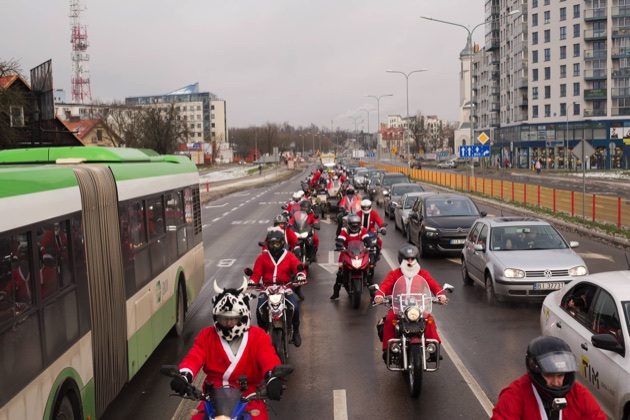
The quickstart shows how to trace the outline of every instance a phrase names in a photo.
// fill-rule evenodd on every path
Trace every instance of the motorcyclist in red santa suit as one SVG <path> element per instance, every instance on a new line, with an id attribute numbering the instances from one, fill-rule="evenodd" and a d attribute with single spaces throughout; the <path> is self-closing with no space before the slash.
<path id="1" fill-rule="evenodd" d="M 319 219 L 317 219 L 312 210 L 312 206 L 310 202 L 311 201 L 303 200 L 300 203 L 300 211 L 305 212 L 308 216 L 307 223 L 311 226 L 315 225 L 315 224 L 319 223 Z M 316 232 L 314 231 L 312 232 L 313 240 L 313 247 L 314 245 L 313 255 L 315 256 L 319 247 L 319 238 Z M 293 226 L 295 222 L 294 216 L 290 216 L 292 217 L 288 220 L 289 226 Z"/>
<path id="2" fill-rule="evenodd" d="M 371 200 L 367 199 L 363 199 L 361 202 L 361 209 L 356 213 L 360 217 L 362 226 L 366 228 L 370 232 L 376 234 L 378 233 L 378 228 L 383 228 L 385 224 L 376 210 L 372 208 L 372 204 Z M 383 249 L 382 248 L 382 239 L 379 237 L 377 237 L 377 245 L 379 250 Z"/>
<path id="3" fill-rule="evenodd" d="M 293 251 L 297 245 L 298 239 L 294 231 L 288 225 L 288 220 L 285 215 L 281 214 L 274 218 L 274 228 L 280 228 L 284 233 L 285 243 L 286 247 L 289 251 Z M 262 248 L 266 250 L 266 245 Z"/>
<path id="4" fill-rule="evenodd" d="M 338 250 L 347 246 L 349 241 L 354 240 L 360 240 L 364 241 L 369 237 L 367 229 L 361 226 L 360 218 L 355 214 L 348 215 L 348 226 L 342 228 L 340 234 L 336 239 L 336 243 Z M 336 280 L 333 289 L 333 293 L 330 297 L 331 301 L 339 298 L 339 292 L 342 285 L 342 276 L 343 274 L 342 267 L 339 267 L 336 276 Z M 341 262 L 341 253 L 338 261 Z"/>
<path id="5" fill-rule="evenodd" d="M 239 378 L 244 374 L 247 379 L 247 389 L 242 393 L 246 395 L 256 392 L 256 387 L 265 382 L 268 397 L 273 400 L 280 400 L 283 390 L 282 381 L 270 372 L 281 362 L 273 347 L 269 336 L 263 329 L 250 325 L 249 295 L 243 293 L 248 285 L 246 279 L 239 289 L 220 289 L 214 281 L 215 295 L 212 300 L 214 325 L 202 329 L 197 336 L 192 347 L 179 366 L 179 371 L 189 384 L 202 368 L 206 375 L 204 389 L 207 393 L 210 387 L 218 388 L 229 385 L 238 389 L 240 388 Z M 257 410 L 260 414 L 256 419 L 269 419 L 265 403 L 261 400 L 253 400 L 247 404 L 247 411 Z M 182 396 L 186 391 L 186 387 L 179 378 L 171 380 L 171 388 Z M 198 412 L 191 419 L 198 420 L 203 419 L 203 401 L 197 408 Z"/>
<path id="6" fill-rule="evenodd" d="M 437 295 L 438 302 L 445 305 L 449 299 L 442 293 L 442 287 L 432 277 L 428 271 L 420 268 L 419 259 L 419 252 L 418 248 L 410 244 L 405 244 L 398 250 L 398 259 L 400 267 L 391 271 L 379 286 L 379 290 L 377 290 L 374 299 L 374 304 L 380 304 L 384 301 L 384 297 L 392 294 L 393 288 L 397 280 L 403 276 L 409 282 L 417 275 L 423 277 L 426 281 L 432 293 Z M 394 321 L 395 323 L 395 313 L 390 309 L 387 314 L 384 325 L 382 346 L 384 359 L 385 361 L 388 340 L 394 338 L 395 332 Z M 430 314 L 426 324 L 425 335 L 426 339 L 435 339 L 441 342 L 437 332 L 435 321 Z"/>
<path id="7" fill-rule="evenodd" d="M 299 210 L 300 208 L 300 202 L 304 196 L 304 192 L 300 190 L 293 193 L 292 198 L 292 200 L 287 203 L 286 206 L 286 211 L 288 212 L 289 216 L 293 215 L 294 212 Z"/>
<path id="8" fill-rule="evenodd" d="M 266 243 L 267 249 L 263 249 L 262 253 L 258 256 L 254 264 L 253 273 L 250 277 L 250 281 L 257 284 L 269 285 L 273 283 L 285 284 L 291 282 L 295 278 L 299 281 L 305 281 L 306 275 L 303 271 L 299 270 L 300 261 L 293 253 L 286 250 L 285 245 L 283 232 L 278 229 L 271 228 L 268 232 Z M 299 331 L 300 319 L 300 306 L 296 294 L 290 294 L 285 297 L 294 305 L 293 322 L 293 333 L 292 342 L 298 348 L 301 344 L 301 336 Z M 266 321 L 261 315 L 263 306 L 267 300 L 267 296 L 262 294 L 258 296 L 257 313 L 257 321 L 259 326 L 265 328 Z"/>

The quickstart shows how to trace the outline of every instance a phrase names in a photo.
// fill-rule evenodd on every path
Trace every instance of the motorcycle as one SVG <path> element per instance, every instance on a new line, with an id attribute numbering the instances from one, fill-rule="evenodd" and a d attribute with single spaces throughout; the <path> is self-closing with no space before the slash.
<path id="1" fill-rule="evenodd" d="M 359 308 L 361 301 L 362 292 L 364 287 L 368 287 L 372 281 L 374 264 L 373 266 L 370 250 L 365 245 L 363 240 L 350 240 L 345 248 L 341 247 L 337 247 L 336 251 L 341 251 L 340 258 L 340 262 L 342 266 L 342 285 L 347 292 L 350 298 L 351 306 L 355 309 Z M 370 277 L 370 270 L 372 274 Z"/>
<path id="2" fill-rule="evenodd" d="M 177 366 L 171 365 L 162 365 L 160 369 L 160 373 L 166 376 L 182 382 L 187 389 L 185 395 L 173 394 L 169 394 L 172 396 L 179 396 L 182 398 L 197 401 L 203 401 L 204 405 L 203 412 L 203 419 L 206 420 L 214 419 L 219 420 L 250 420 L 260 414 L 253 410 L 249 413 L 246 407 L 249 402 L 255 400 L 266 400 L 268 399 L 264 383 L 257 387 L 256 392 L 246 395 L 241 395 L 248 389 L 247 378 L 244 376 L 239 377 L 239 389 L 229 386 L 225 386 L 217 388 L 212 387 L 203 392 L 193 385 L 188 383 L 181 375 Z M 272 371 L 272 376 L 278 377 L 285 380 L 292 372 L 293 368 L 289 365 L 278 365 Z M 199 413 L 194 410 L 193 416 Z"/>
<path id="3" fill-rule="evenodd" d="M 386 296 L 383 303 L 393 310 L 395 317 L 395 337 L 388 341 L 385 361 L 388 371 L 401 371 L 409 388 L 410 397 L 418 397 L 421 392 L 423 372 L 433 372 L 439 370 L 440 350 L 440 344 L 438 340 L 425 338 L 425 330 L 429 317 L 432 312 L 432 304 L 439 301 L 433 296 L 427 283 L 423 277 L 415 275 L 408 287 L 405 277 L 401 276 L 394 285 L 391 296 Z M 454 287 L 446 282 L 440 292 L 445 291 L 452 293 Z M 380 326 L 379 335 L 382 341 L 382 325 L 379 321 Z M 372 285 L 373 290 L 379 290 L 378 285 Z"/>
<path id="4" fill-rule="evenodd" d="M 260 317 L 265 320 L 265 327 L 272 341 L 272 343 L 282 363 L 286 363 L 288 359 L 288 344 L 292 342 L 294 305 L 286 297 L 294 293 L 292 286 L 301 286 L 307 283 L 305 280 L 298 280 L 284 284 L 275 284 L 264 286 L 253 285 L 252 289 L 259 291 L 259 297 L 261 293 L 267 296 L 267 301 L 265 305 L 260 308 Z M 247 268 L 244 271 L 247 276 L 251 276 L 253 273 L 251 269 Z M 304 267 L 301 266 L 298 268 L 303 271 Z"/>
<path id="5" fill-rule="evenodd" d="M 328 210 L 331 211 L 334 209 L 337 209 L 341 196 L 340 191 L 341 193 L 342 183 L 337 179 L 333 179 L 328 185 L 326 189 L 326 199 Z"/>
<path id="6" fill-rule="evenodd" d="M 338 207 L 337 220 L 337 227 L 336 236 L 338 236 L 342 228 L 347 226 L 347 216 L 351 214 L 357 214 L 360 209 L 361 211 L 361 206 L 360 204 L 362 199 L 359 194 L 355 194 L 350 202 L 343 207 Z"/>
<path id="7" fill-rule="evenodd" d="M 312 204 L 313 210 L 316 216 L 316 217 L 321 218 L 325 217 L 327 211 L 329 211 L 328 206 L 327 196 L 326 189 L 320 187 L 312 197 Z"/>
<path id="8" fill-rule="evenodd" d="M 294 222 L 291 228 L 295 233 L 298 239 L 298 244 L 294 250 L 294 252 L 305 266 L 308 262 L 314 262 L 316 257 L 313 239 L 313 229 L 317 230 L 321 227 L 317 223 L 312 225 L 308 225 L 308 214 L 302 210 L 294 212 L 293 216 Z"/>

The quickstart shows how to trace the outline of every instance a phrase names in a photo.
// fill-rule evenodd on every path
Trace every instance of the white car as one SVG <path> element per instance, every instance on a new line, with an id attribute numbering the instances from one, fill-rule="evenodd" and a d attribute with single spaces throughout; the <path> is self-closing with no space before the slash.
<path id="1" fill-rule="evenodd" d="M 455 161 L 453 160 L 450 160 L 446 161 L 440 162 L 437 164 L 437 168 L 441 168 L 448 169 L 456 168 L 457 165 Z"/>
<path id="2" fill-rule="evenodd" d="M 594 395 L 607 415 L 614 419 L 630 420 L 630 271 L 612 271 L 585 276 L 568 284 L 562 289 L 549 294 L 543 302 L 540 321 L 543 334 L 561 338 L 568 343 L 576 357 L 578 368 L 578 376 Z"/>

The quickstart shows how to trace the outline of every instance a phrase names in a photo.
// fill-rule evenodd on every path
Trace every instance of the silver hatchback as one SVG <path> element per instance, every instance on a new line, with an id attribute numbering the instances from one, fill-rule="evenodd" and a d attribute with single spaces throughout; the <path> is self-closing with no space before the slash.
<path id="1" fill-rule="evenodd" d="M 466 239 L 462 253 L 462 276 L 465 284 L 470 285 L 477 283 L 485 288 L 488 302 L 500 301 L 507 298 L 541 300 L 552 291 L 560 289 L 567 283 L 588 273 L 585 261 L 571 249 L 580 245 L 576 241 L 567 242 L 555 228 L 545 221 L 533 218 L 517 217 L 485 217 L 476 221 Z"/>

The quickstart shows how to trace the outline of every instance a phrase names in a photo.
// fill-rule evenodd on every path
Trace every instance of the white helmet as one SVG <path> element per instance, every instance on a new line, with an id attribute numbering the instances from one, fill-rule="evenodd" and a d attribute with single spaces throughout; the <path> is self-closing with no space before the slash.
<path id="1" fill-rule="evenodd" d="M 368 199 L 363 199 L 360 204 L 361 204 L 361 208 L 363 212 L 366 212 L 371 211 L 372 206 L 372 202 Z"/>
<path id="2" fill-rule="evenodd" d="M 304 192 L 302 191 L 297 191 L 293 193 L 292 198 L 295 202 L 299 202 L 304 195 Z"/>

